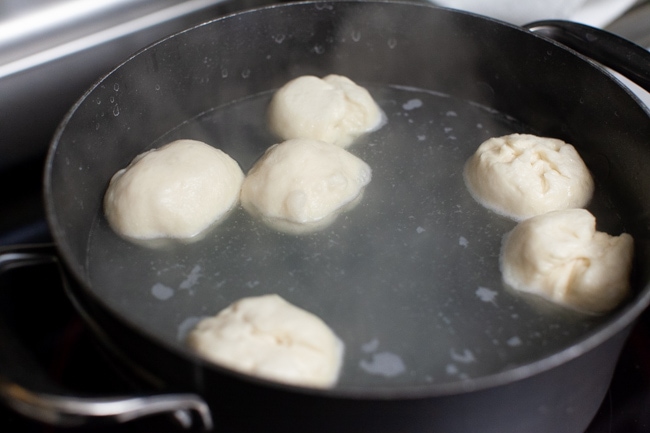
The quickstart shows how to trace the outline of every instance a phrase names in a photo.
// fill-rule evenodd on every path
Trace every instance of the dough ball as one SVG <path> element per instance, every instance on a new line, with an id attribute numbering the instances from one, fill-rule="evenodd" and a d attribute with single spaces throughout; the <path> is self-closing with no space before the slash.
<path id="1" fill-rule="evenodd" d="M 203 319 L 189 334 L 187 340 L 188 345 L 209 360 L 238 371 L 281 382 L 297 385 L 324 388 L 333 386 L 337 381 L 342 361 L 343 351 L 343 344 L 326 324 L 318 317 L 289 303 L 276 294 L 241 299 L 222 311 L 214 317 Z"/>
<path id="2" fill-rule="evenodd" d="M 539 137 L 526 134 L 513 134 L 490 139 L 481 144 L 475 153 L 466 163 L 464 174 L 467 187 L 476 200 L 491 210 L 519 221 L 537 215 L 556 210 L 585 207 L 593 195 L 594 184 L 588 169 L 573 146 L 557 139 Z"/>
<path id="3" fill-rule="evenodd" d="M 198 141 L 190 140 L 179 140 L 136 156 L 126 168 L 118 171 L 112 178 L 104 198 L 105 214 L 113 230 L 124 237 L 143 240 L 165 238 L 192 238 L 225 216 L 237 202 L 244 175 L 237 162 L 220 150 Z"/>
<path id="4" fill-rule="evenodd" d="M 614 308 L 627 294 L 630 288 L 629 277 L 631 271 L 633 252 L 633 238 L 625 233 L 615 237 L 596 230 L 596 221 L 594 216 L 585 209 L 568 209 L 540 215 L 521 222 L 506 236 L 501 253 L 501 268 L 504 282 L 514 289 L 539 295 L 553 302 L 584 312 L 603 313 Z"/>
<path id="5" fill-rule="evenodd" d="M 301 76 L 287 83 L 275 93 L 269 107 L 269 122 L 271 130 L 284 140 L 296 138 L 317 139 L 343 147 L 350 145 L 357 137 L 380 126 L 383 116 L 381 111 L 367 90 L 344 76 L 329 75 L 321 79 L 314 76 Z"/>
<path id="6" fill-rule="evenodd" d="M 280 229 L 284 229 L 283 223 L 297 231 L 319 228 L 333 220 L 337 214 L 360 197 L 362 190 L 371 180 L 371 169 L 365 162 L 340 147 L 320 141 L 305 139 L 293 139 L 271 146 L 249 172 L 243 184 L 241 195 L 242 205 L 251 213 L 260 215 L 269 223 Z"/>

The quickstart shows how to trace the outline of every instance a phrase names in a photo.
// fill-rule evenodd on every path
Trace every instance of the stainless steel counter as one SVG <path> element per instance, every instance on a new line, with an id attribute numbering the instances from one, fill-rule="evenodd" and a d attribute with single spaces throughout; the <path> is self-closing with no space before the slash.
<path id="1" fill-rule="evenodd" d="M 33 159 L 42 157 L 57 126 L 67 111 L 89 86 L 136 51 L 165 36 L 224 14 L 269 3 L 267 0 L 22 0 L 0 1 L 0 170 Z"/>

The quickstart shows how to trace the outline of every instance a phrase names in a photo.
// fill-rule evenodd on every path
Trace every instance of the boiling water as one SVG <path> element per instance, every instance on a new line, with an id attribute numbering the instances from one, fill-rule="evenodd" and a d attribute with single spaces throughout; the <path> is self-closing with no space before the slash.
<path id="1" fill-rule="evenodd" d="M 100 213 L 89 241 L 88 268 L 93 290 L 126 319 L 155 337 L 186 351 L 183 340 L 188 330 L 204 316 L 213 315 L 241 297 L 275 293 L 324 319 L 347 346 L 339 388 L 413 388 L 460 381 L 505 371 L 563 351 L 595 330 L 605 319 L 578 314 L 513 294 L 502 286 L 498 263 L 502 237 L 516 224 L 487 210 L 471 198 L 463 182 L 462 167 L 480 143 L 488 138 L 517 132 L 536 133 L 509 116 L 472 103 L 433 92 L 407 88 L 368 88 L 386 114 L 386 124 L 380 129 L 359 139 L 348 150 L 370 164 L 373 177 L 359 205 L 338 217 L 332 225 L 308 235 L 285 234 L 270 228 L 238 208 L 202 239 L 188 245 L 179 242 L 155 248 L 134 245 L 114 235 Z M 265 111 L 271 95 L 266 92 L 213 110 L 180 125 L 150 145 L 154 148 L 181 137 L 202 140 L 227 152 L 247 171 L 267 147 L 278 141 L 266 130 Z M 616 235 L 622 231 L 616 213 L 603 191 L 598 188 L 590 209 L 599 218 L 599 228 Z"/>

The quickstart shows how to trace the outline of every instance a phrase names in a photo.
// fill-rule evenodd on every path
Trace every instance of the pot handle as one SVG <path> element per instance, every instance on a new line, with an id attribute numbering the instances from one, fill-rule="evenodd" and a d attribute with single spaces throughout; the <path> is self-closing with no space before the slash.
<path id="1" fill-rule="evenodd" d="M 99 421 L 126 422 L 153 414 L 172 413 L 185 429 L 193 426 L 193 413 L 197 414 L 204 430 L 211 430 L 213 425 L 209 406 L 196 394 L 165 394 L 146 396 L 125 396 L 98 398 L 92 398 L 72 396 L 52 382 L 28 353 L 26 349 L 19 344 L 6 323 L 0 321 L 0 400 L 18 412 L 34 420 L 64 427 L 80 426 Z M 0 248 L 0 275 L 18 267 L 34 267 L 59 263 L 55 247 L 48 245 L 25 245 Z M 0 291 L 9 289 L 0 283 Z"/>
<path id="2" fill-rule="evenodd" d="M 534 33 L 547 37 L 580 53 L 614 70 L 632 81 L 650 93 L 650 52 L 642 47 L 624 38 L 604 30 L 573 22 L 560 20 L 546 20 L 530 23 L 522 27 Z"/>

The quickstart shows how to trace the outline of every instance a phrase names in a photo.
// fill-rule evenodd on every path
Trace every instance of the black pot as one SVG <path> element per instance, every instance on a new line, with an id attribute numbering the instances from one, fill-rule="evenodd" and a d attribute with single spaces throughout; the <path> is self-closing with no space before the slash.
<path id="1" fill-rule="evenodd" d="M 209 405 L 218 431 L 244 431 L 583 432 L 602 402 L 621 348 L 633 322 L 650 302 L 647 271 L 650 188 L 649 114 L 639 101 L 604 69 L 574 51 L 526 30 L 478 16 L 421 4 L 381 2 L 320 2 L 283 5 L 232 15 L 174 35 L 138 53 L 101 80 L 72 109 L 53 138 L 45 176 L 45 194 L 49 223 L 61 257 L 76 283 L 69 286 L 70 297 L 111 351 L 163 389 L 196 393 Z M 368 87 L 387 115 L 387 125 L 350 147 L 373 167 L 373 180 L 359 205 L 322 232 L 304 236 L 283 235 L 261 226 L 241 209 L 201 242 L 154 250 L 131 244 L 111 233 L 102 215 L 102 197 L 111 175 L 143 150 L 179 138 L 197 138 L 228 151 L 246 170 L 275 139 L 266 129 L 264 110 L 271 92 L 295 76 L 343 74 Z M 632 297 L 607 316 L 584 316 L 547 305 L 539 306 L 502 289 L 497 262 L 501 237 L 515 224 L 480 207 L 466 191 L 461 176 L 462 164 L 486 138 L 513 132 L 528 132 L 565 139 L 577 148 L 595 177 L 598 192 L 590 206 L 603 231 L 631 233 L 636 241 Z M 326 319 L 346 344 L 345 366 L 338 386 L 326 391 L 282 385 L 236 373 L 196 357 L 183 345 L 182 335 L 191 318 L 214 313 L 240 297 L 275 292 Z M 150 288 L 159 281 L 173 289 L 172 299 L 153 299 Z M 650 69 L 647 52 L 635 61 L 640 82 Z M 193 401 L 182 408 L 204 408 Z"/>

